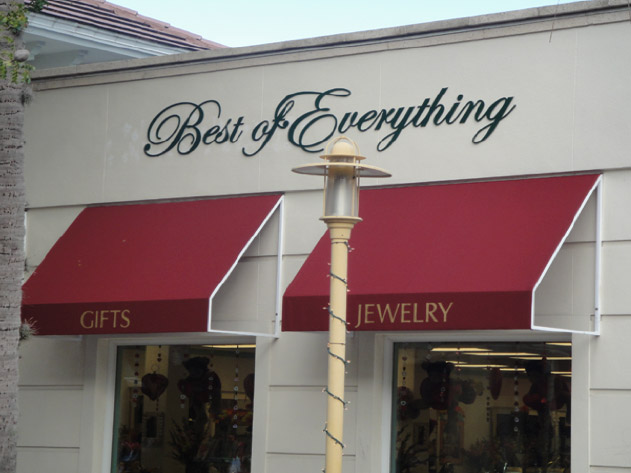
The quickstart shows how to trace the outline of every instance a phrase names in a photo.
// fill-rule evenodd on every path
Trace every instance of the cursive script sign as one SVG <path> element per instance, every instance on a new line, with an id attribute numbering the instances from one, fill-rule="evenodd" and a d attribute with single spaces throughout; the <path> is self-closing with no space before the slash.
<path id="1" fill-rule="evenodd" d="M 189 102 L 179 102 L 162 109 L 152 120 L 147 131 L 147 143 L 144 147 L 145 154 L 150 157 L 161 156 L 172 151 L 185 155 L 192 153 L 201 145 L 207 146 L 248 141 L 241 149 L 244 156 L 254 156 L 264 148 L 276 134 L 284 134 L 289 142 L 307 152 L 321 152 L 325 144 L 336 134 L 346 134 L 350 129 L 360 132 L 381 131 L 386 133 L 377 144 L 377 150 L 381 152 L 393 145 L 404 131 L 432 126 L 460 124 L 475 122 L 481 125 L 470 140 L 475 144 L 482 143 L 490 137 L 499 125 L 516 107 L 513 103 L 514 97 L 500 97 L 488 103 L 481 99 L 467 101 L 461 93 L 453 100 L 447 100 L 448 87 L 444 87 L 433 97 L 425 98 L 420 104 L 393 108 L 374 109 L 363 111 L 349 111 L 335 115 L 331 107 L 341 100 L 351 95 L 351 91 L 344 88 L 334 88 L 322 92 L 312 91 L 295 92 L 284 97 L 276 107 L 272 118 L 255 123 L 244 139 L 245 116 L 231 117 L 222 116 L 222 107 L 219 101 L 211 99 L 199 103 Z"/>

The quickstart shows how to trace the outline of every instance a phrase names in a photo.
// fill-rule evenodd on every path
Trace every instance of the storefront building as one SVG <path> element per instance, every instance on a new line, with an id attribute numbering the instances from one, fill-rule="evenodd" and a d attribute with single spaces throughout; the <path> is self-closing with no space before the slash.
<path id="1" fill-rule="evenodd" d="M 326 394 L 329 258 L 328 236 L 322 223 L 322 180 L 291 173 L 291 168 L 316 161 L 330 140 L 343 134 L 357 143 L 368 164 L 387 169 L 393 177 L 361 181 L 360 222 L 352 232 L 349 274 L 344 472 L 623 472 L 631 468 L 629 347 L 626 334 L 631 333 L 631 219 L 626 205 L 631 199 L 630 57 L 624 50 L 631 40 L 630 11 L 625 0 L 596 0 L 517 12 L 286 43 L 43 71 L 34 78 L 35 97 L 26 114 L 27 264 L 23 316 L 35 322 L 40 334 L 21 346 L 19 472 L 289 473 L 323 468 Z"/>

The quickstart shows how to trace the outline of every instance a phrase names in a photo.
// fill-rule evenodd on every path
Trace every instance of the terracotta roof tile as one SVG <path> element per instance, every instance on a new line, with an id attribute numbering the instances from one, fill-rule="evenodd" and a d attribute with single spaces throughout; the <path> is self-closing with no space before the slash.
<path id="1" fill-rule="evenodd" d="M 90 26 L 156 43 L 192 51 L 226 47 L 205 39 L 200 36 L 172 26 L 170 24 L 140 15 L 136 11 L 101 0 L 49 0 L 41 14 Z M 27 4 L 31 1 L 26 0 Z"/>

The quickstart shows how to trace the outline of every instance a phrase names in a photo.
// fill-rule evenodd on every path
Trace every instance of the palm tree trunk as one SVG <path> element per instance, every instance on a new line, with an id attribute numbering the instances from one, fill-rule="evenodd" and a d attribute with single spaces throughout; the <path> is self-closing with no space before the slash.
<path id="1" fill-rule="evenodd" d="M 20 323 L 21 289 L 24 272 L 24 211 L 25 203 L 23 169 L 23 120 L 22 85 L 11 84 L 7 79 L 0 79 L 0 473 L 14 473 L 16 468 L 17 419 L 18 347 Z M 5 37 L 9 34 L 0 27 L 0 50 L 7 50 L 8 44 Z M 5 0 L 0 0 L 0 12 L 5 11 L 9 2 Z"/>

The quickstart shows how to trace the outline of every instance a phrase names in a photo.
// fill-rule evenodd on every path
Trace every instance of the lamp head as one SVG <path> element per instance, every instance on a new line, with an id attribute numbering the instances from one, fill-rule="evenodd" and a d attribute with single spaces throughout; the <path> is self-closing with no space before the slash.
<path id="1" fill-rule="evenodd" d="M 329 142 L 325 149 L 325 154 L 321 156 L 325 163 L 309 164 L 295 168 L 291 171 L 302 174 L 323 175 L 325 180 L 324 189 L 324 214 L 322 218 L 327 223 L 337 220 L 361 220 L 358 215 L 359 199 L 359 180 L 360 176 L 369 177 L 390 177 L 389 173 L 379 168 L 360 164 L 364 157 L 359 154 L 359 149 L 356 143 L 343 135 Z"/>

